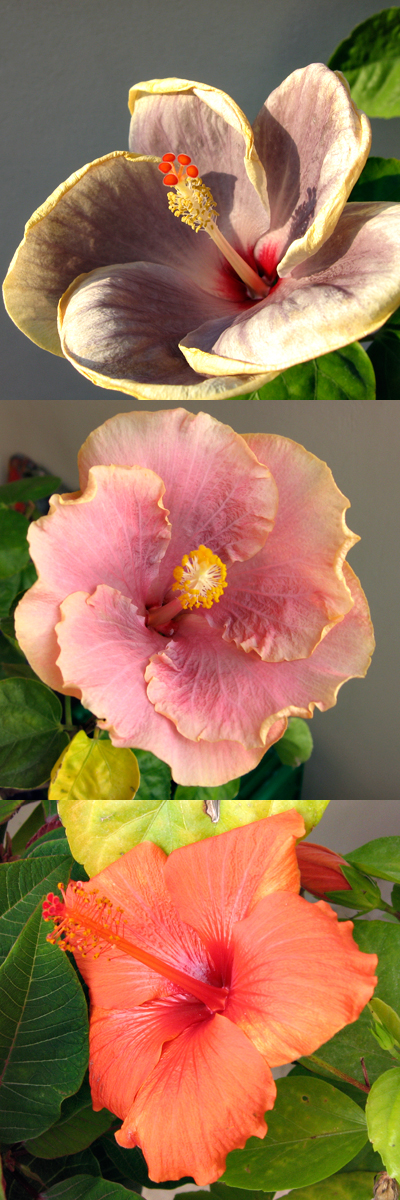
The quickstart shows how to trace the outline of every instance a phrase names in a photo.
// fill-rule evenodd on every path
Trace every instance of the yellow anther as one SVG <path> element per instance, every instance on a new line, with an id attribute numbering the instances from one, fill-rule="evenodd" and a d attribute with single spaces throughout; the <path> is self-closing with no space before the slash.
<path id="1" fill-rule="evenodd" d="M 186 178 L 176 183 L 176 191 L 167 193 L 168 203 L 170 210 L 185 223 L 197 232 L 203 229 L 209 232 L 214 229 L 216 217 L 219 215 L 216 209 L 216 204 L 210 190 L 203 182 L 200 177 L 193 179 Z"/>
<path id="2" fill-rule="evenodd" d="M 173 574 L 175 581 L 171 589 L 183 592 L 180 598 L 182 608 L 189 609 L 202 606 L 210 608 L 214 602 L 218 601 L 227 585 L 226 578 L 226 567 L 219 557 L 203 544 L 196 550 L 182 557 L 182 565 L 175 568 Z"/>

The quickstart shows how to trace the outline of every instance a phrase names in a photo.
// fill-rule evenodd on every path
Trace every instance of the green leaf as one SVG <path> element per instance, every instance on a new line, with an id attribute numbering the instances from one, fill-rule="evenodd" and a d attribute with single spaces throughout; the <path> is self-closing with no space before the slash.
<path id="1" fill-rule="evenodd" d="M 268 1132 L 265 1139 L 250 1138 L 243 1150 L 236 1150 L 227 1155 L 227 1166 L 221 1181 L 243 1189 L 281 1190 L 315 1183 L 335 1172 L 361 1149 L 368 1139 L 364 1112 L 345 1095 L 328 1083 L 316 1078 L 306 1080 L 289 1076 L 277 1081 L 278 1096 L 273 1111 L 266 1114 Z"/>
<path id="2" fill-rule="evenodd" d="M 43 783 L 49 778 L 52 766 L 68 742 L 68 736 L 61 726 L 62 709 L 58 697 L 45 685 L 34 680 L 10 679 L 0 681 L 0 783 L 2 787 L 33 788 Z"/>
<path id="3" fill-rule="evenodd" d="M 393 836 L 379 838 L 365 844 L 345 855 L 347 861 L 360 869 L 380 879 L 391 880 L 400 883 L 400 836 Z"/>
<path id="4" fill-rule="evenodd" d="M 129 749 L 119 749 L 113 746 L 109 740 L 90 740 L 84 732 L 80 730 L 53 769 L 49 797 L 51 801 L 57 803 L 60 817 L 65 827 L 72 853 L 76 860 L 83 864 L 89 875 L 94 875 L 114 861 L 135 843 L 131 840 L 131 829 L 135 824 L 136 796 L 140 780 L 138 763 L 134 753 Z"/>
<path id="5" fill-rule="evenodd" d="M 99 1137 L 115 1122 L 115 1118 L 106 1108 L 95 1113 L 92 1107 L 91 1094 L 89 1082 L 85 1079 L 77 1093 L 62 1102 L 60 1119 L 43 1134 L 26 1142 L 26 1148 L 30 1153 L 45 1159 L 71 1154 L 75 1154 L 89 1147 L 94 1140 Z"/>
<path id="6" fill-rule="evenodd" d="M 36 806 L 24 822 L 19 827 L 12 839 L 12 851 L 14 856 L 19 854 L 25 850 L 26 844 L 35 834 L 44 822 L 45 816 L 41 801 Z"/>
<path id="7" fill-rule="evenodd" d="M 41 903 L 29 919 L 0 969 L 0 1000 L 2 1015 L 0 1038 L 0 1134 L 6 1143 L 10 1143 L 39 1135 L 58 1119 L 62 1100 L 80 1086 L 88 1060 L 86 1003 L 77 976 L 66 955 L 46 941 L 47 927 L 41 919 Z"/>
<path id="8" fill-rule="evenodd" d="M 22 514 L 7 508 L 1 504 L 0 509 L 0 578 L 5 579 L 24 569 L 29 563 L 29 549 L 27 539 L 28 521 Z"/>
<path id="9" fill-rule="evenodd" d="M 301 718 L 291 717 L 289 720 L 287 729 L 275 746 L 276 752 L 281 762 L 286 766 L 296 767 L 305 762 L 310 758 L 313 748 L 313 741 L 311 731 L 308 723 Z"/>
<path id="10" fill-rule="evenodd" d="M 400 1182 L 400 1067 L 387 1071 L 375 1081 L 368 1096 L 366 1107 L 366 1114 L 369 1138 L 375 1150 L 379 1152 L 389 1175 Z"/>
<path id="11" fill-rule="evenodd" d="M 18 502 L 24 503 L 31 500 L 33 501 L 49 496 L 60 488 L 61 480 L 59 477 L 51 475 L 43 475 L 24 478 L 10 482 L 0 486 L 0 502 L 6 505 L 12 505 Z"/>
<path id="12" fill-rule="evenodd" d="M 23 794 L 16 793 L 11 796 L 0 796 L 0 824 L 5 823 L 22 805 L 24 798 Z"/>
<path id="13" fill-rule="evenodd" d="M 372 1200 L 373 1195 L 374 1173 L 365 1171 L 345 1173 L 335 1175 L 314 1186 L 297 1189 L 293 1194 L 293 1200 Z"/>
<path id="14" fill-rule="evenodd" d="M 400 201 L 400 160 L 395 158 L 371 157 L 367 159 L 362 172 L 349 197 L 349 201 L 354 202 L 379 201 L 391 201 L 396 202 Z"/>
<path id="15" fill-rule="evenodd" d="M 112 1133 L 107 1133 L 98 1140 L 93 1147 L 94 1153 L 99 1154 L 102 1164 L 105 1154 L 115 1172 L 119 1173 L 120 1178 L 128 1181 L 136 1182 L 138 1190 L 143 1187 L 157 1189 L 161 1187 L 165 1189 L 174 1189 L 181 1185 L 194 1182 L 190 1177 L 184 1177 L 179 1180 L 172 1180 L 156 1183 L 149 1178 L 147 1167 L 142 1151 L 137 1146 L 129 1150 L 119 1146 Z M 107 1168 L 103 1167 L 103 1175 Z M 107 1169 L 107 1178 L 109 1173 Z"/>
<path id="16" fill-rule="evenodd" d="M 171 788 L 171 771 L 167 764 L 149 752 L 134 748 L 134 753 L 139 766 L 140 776 L 140 785 L 136 797 L 136 803 L 152 801 L 161 802 L 170 798 Z"/>
<path id="17" fill-rule="evenodd" d="M 400 392 L 400 308 L 398 308 L 374 336 L 368 352 L 376 377 L 376 391 L 378 399 L 398 399 Z"/>
<path id="18" fill-rule="evenodd" d="M 382 10 L 361 23 L 352 32 L 338 47 L 327 63 L 332 70 L 339 70 L 343 72 L 350 86 L 353 102 L 371 117 L 383 117 L 388 118 L 400 115 L 400 10 L 397 6 Z"/>
<path id="19" fill-rule="evenodd" d="M 346 1075 L 351 1075 L 358 1083 L 365 1084 L 360 1059 L 364 1058 L 370 1084 L 387 1069 L 391 1059 L 387 1052 L 380 1047 L 373 1036 L 371 1018 L 368 1006 L 365 1007 L 357 1021 L 347 1026 L 321 1047 L 313 1056 L 300 1058 L 301 1063 L 322 1075 L 329 1074 L 329 1066 L 338 1069 Z M 398 1011 L 400 1007 L 400 926 L 390 922 L 360 919 L 355 921 L 353 934 L 362 952 L 378 954 L 378 983 L 374 997 L 380 997 Z"/>
<path id="20" fill-rule="evenodd" d="M 395 884 L 391 892 L 391 903 L 396 912 L 400 914 L 400 884 Z"/>
<path id="21" fill-rule="evenodd" d="M 37 574 L 33 563 L 29 562 L 27 566 L 23 569 L 5 579 L 0 579 L 0 618 L 3 633 L 10 633 L 11 637 L 14 637 L 14 622 L 13 617 L 9 617 L 10 611 L 17 598 L 21 598 L 21 595 L 33 585 L 37 578 Z"/>
<path id="22" fill-rule="evenodd" d="M 240 777 L 220 786 L 210 787 L 188 787 L 184 785 L 178 785 L 174 795 L 174 800 L 185 801 L 201 801 L 204 807 L 205 801 L 215 801 L 225 799 L 225 800 L 235 798 L 238 794 L 240 783 Z"/>
<path id="23" fill-rule="evenodd" d="M 341 400 L 345 399 L 368 400 L 375 398 L 375 377 L 368 356 L 359 343 L 355 342 L 343 348 L 288 369 L 259 389 L 255 395 L 261 399 L 270 400 L 302 399 L 313 400 Z"/>
<path id="24" fill-rule="evenodd" d="M 23 852 L 22 859 L 40 858 L 44 855 L 55 856 L 64 856 L 68 854 L 72 858 L 68 841 L 66 837 L 64 828 L 54 830 L 49 834 L 39 838 Z"/>
<path id="25" fill-rule="evenodd" d="M 210 1188 L 211 1195 L 217 1200 L 244 1200 L 243 1195 L 243 1189 L 231 1187 L 227 1188 L 227 1185 L 223 1183 L 219 1180 L 211 1185 Z M 252 1200 L 273 1200 L 273 1193 L 265 1193 L 265 1191 L 252 1190 Z"/>
<path id="26" fill-rule="evenodd" d="M 342 865 L 341 869 L 344 877 L 350 885 L 350 890 L 330 890 L 326 892 L 329 902 L 356 909 L 360 912 L 372 911 L 380 905 L 382 898 L 379 888 L 375 881 L 371 879 L 352 865 L 347 866 Z"/>
<path id="27" fill-rule="evenodd" d="M 79 1154 L 66 1156 L 51 1160 L 47 1160 L 27 1155 L 26 1151 L 22 1149 L 20 1158 L 16 1156 L 16 1168 L 13 1180 L 8 1190 L 8 1200 L 28 1200 L 28 1196 L 37 1195 L 37 1185 L 41 1186 L 43 1197 L 46 1193 L 45 1189 L 58 1181 L 83 1173 L 99 1177 L 101 1173 L 98 1161 L 90 1150 L 83 1151 Z"/>
<path id="28" fill-rule="evenodd" d="M 59 1182 L 46 1190 L 46 1200 L 131 1200 L 136 1194 L 121 1185 L 102 1179 L 94 1179 L 90 1176 L 76 1175 L 70 1179 Z"/>
<path id="29" fill-rule="evenodd" d="M 0 961 L 3 962 L 27 921 L 47 892 L 56 890 L 59 881 L 68 884 L 72 856 L 59 858 L 54 863 L 54 858 L 46 856 L 36 859 L 0 864 Z"/>

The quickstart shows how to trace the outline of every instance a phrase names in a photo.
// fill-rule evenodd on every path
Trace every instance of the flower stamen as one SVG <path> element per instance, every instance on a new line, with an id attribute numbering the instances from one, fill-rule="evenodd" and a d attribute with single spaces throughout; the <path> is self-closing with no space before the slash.
<path id="1" fill-rule="evenodd" d="M 181 561 L 181 565 L 176 567 L 173 572 L 174 582 L 172 586 L 172 591 L 179 590 L 182 594 L 159 608 L 150 612 L 147 617 L 147 625 L 155 628 L 164 626 L 184 609 L 189 609 L 203 607 L 210 608 L 214 602 L 218 602 L 224 590 L 227 586 L 226 575 L 226 567 L 219 557 L 204 545 L 200 545 L 196 550 L 184 555 Z"/>
<path id="2" fill-rule="evenodd" d="M 97 959 L 110 945 L 145 965 L 204 1003 L 212 1012 L 224 1010 L 228 993 L 228 987 L 219 987 L 189 974 L 141 947 L 136 946 L 126 935 L 123 909 L 114 905 L 111 900 L 94 889 L 89 890 L 80 882 L 70 882 L 66 893 L 62 884 L 58 885 L 63 897 L 62 902 L 53 893 L 49 893 L 43 904 L 43 920 L 54 922 L 54 928 L 47 936 L 47 941 L 75 954 L 79 952 L 83 957 L 90 953 Z"/>
<path id="3" fill-rule="evenodd" d="M 196 232 L 203 230 L 210 236 L 241 279 L 256 296 L 267 296 L 270 290 L 269 286 L 230 244 L 217 227 L 216 220 L 219 214 L 216 208 L 216 203 L 209 188 L 205 185 L 199 176 L 198 169 L 187 154 L 180 154 L 176 157 L 168 151 L 157 167 L 163 175 L 163 184 L 174 187 L 175 192 L 168 192 L 168 204 L 171 211 Z"/>
<path id="4" fill-rule="evenodd" d="M 173 572 L 175 582 L 172 586 L 173 591 L 178 590 L 182 591 L 181 602 L 183 608 L 204 607 L 210 608 L 214 602 L 218 601 L 227 585 L 226 578 L 226 567 L 219 558 L 209 549 L 201 544 L 197 550 L 183 556 L 181 566 L 176 567 Z"/>

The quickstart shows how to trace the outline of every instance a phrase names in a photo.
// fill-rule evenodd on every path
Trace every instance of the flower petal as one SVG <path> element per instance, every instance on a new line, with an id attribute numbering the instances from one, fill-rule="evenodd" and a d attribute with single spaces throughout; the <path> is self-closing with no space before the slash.
<path id="1" fill-rule="evenodd" d="M 127 1009 L 103 1009 L 99 1007 L 92 1008 L 90 1023 L 90 1081 L 93 1108 L 96 1112 L 105 1106 L 123 1120 L 134 1101 L 137 1092 L 158 1061 L 164 1044 L 204 1017 L 204 1006 L 198 1001 L 180 996 L 156 999 L 139 1007 Z"/>
<path id="2" fill-rule="evenodd" d="M 103 378 L 111 385 L 136 395 L 141 385 L 189 387 L 198 380 L 179 348 L 179 342 L 189 327 L 195 329 L 212 315 L 223 325 L 251 305 L 248 300 L 230 298 L 229 278 L 226 283 L 226 296 L 219 297 L 207 292 L 175 266 L 166 266 L 145 262 L 111 265 L 76 278 L 62 298 L 59 307 L 59 331 L 63 353 L 79 371 L 94 382 L 104 386 Z"/>
<path id="3" fill-rule="evenodd" d="M 298 893 L 300 880 L 295 847 L 297 839 L 304 836 L 304 821 L 294 808 L 286 812 L 236 828 L 215 838 L 202 841 L 177 849 L 170 854 L 164 868 L 165 882 L 174 904 L 183 920 L 198 931 L 217 966 L 226 967 L 226 950 L 230 942 L 233 925 L 250 914 L 260 899 L 271 892 L 283 890 Z"/>
<path id="4" fill-rule="evenodd" d="M 269 1067 L 247 1038 L 231 1022 L 217 1014 L 212 1018 L 192 1026 L 166 1045 L 159 1061 L 140 1090 L 116 1138 L 119 1144 L 128 1147 L 139 1144 L 145 1154 L 150 1178 L 155 1182 L 161 1182 L 167 1178 L 192 1175 L 198 1185 L 204 1185 L 217 1180 L 223 1172 L 227 1153 L 234 1148 L 242 1148 L 250 1136 L 264 1137 L 267 1131 L 263 1111 L 273 1107 L 276 1089 Z"/>
<path id="5" fill-rule="evenodd" d="M 227 94 L 210 85 L 174 78 L 139 82 L 130 90 L 129 105 L 132 115 L 129 144 L 133 151 L 162 157 L 166 151 L 189 154 L 199 171 L 200 176 L 210 189 L 217 204 L 219 229 L 254 267 L 253 247 L 257 239 L 269 226 L 269 208 L 265 172 L 255 149 L 253 132 L 243 112 Z"/>
<path id="6" fill-rule="evenodd" d="M 18 606 L 16 621 L 20 643 L 34 668 L 45 682 L 59 690 L 64 690 L 59 669 L 56 665 L 59 649 L 53 628 L 60 618 L 60 605 L 65 596 L 80 590 L 94 591 L 100 578 L 110 587 L 116 587 L 135 600 L 142 613 L 152 585 L 157 603 L 162 601 L 162 593 L 157 592 L 158 567 L 170 537 L 170 527 L 162 500 L 164 489 L 162 480 L 151 470 L 139 467 L 94 466 L 91 470 L 83 493 L 52 497 L 50 514 L 30 525 L 29 538 L 31 553 L 41 578 L 25 595 Z"/>
<path id="7" fill-rule="evenodd" d="M 56 691 L 69 693 L 64 686 L 62 674 L 57 664 L 59 649 L 55 628 L 60 616 L 59 599 L 49 587 L 41 581 L 37 581 L 23 596 L 15 611 L 15 630 L 18 641 L 29 659 L 30 664 L 43 682 Z"/>
<path id="8" fill-rule="evenodd" d="M 331 236 L 344 205 L 363 167 L 369 152 L 371 137 L 369 120 L 353 105 L 346 80 L 320 63 L 314 63 L 289 75 L 270 95 L 254 123 L 255 144 L 261 161 L 266 164 L 268 188 L 271 210 L 271 230 L 267 237 L 259 242 L 255 250 L 256 257 L 270 278 L 279 263 L 279 275 L 286 275 L 296 265 L 315 252 Z"/>
<path id="9" fill-rule="evenodd" d="M 128 596 L 143 610 L 149 590 L 157 577 L 160 560 L 164 557 L 171 537 L 171 528 L 163 501 L 165 487 L 161 478 L 150 469 L 136 466 L 101 465 L 91 468 L 84 493 L 52 497 L 50 514 L 31 525 L 29 541 L 32 555 L 40 575 L 53 589 L 59 600 L 78 590 L 92 592 L 100 581 Z"/>
<path id="10" fill-rule="evenodd" d="M 277 893 L 261 900 L 249 917 L 238 923 L 232 932 L 233 954 L 232 981 L 225 1014 L 240 1026 L 272 1067 L 292 1061 L 299 1056 L 310 1054 L 347 1024 L 355 1021 L 372 994 L 377 981 L 374 975 L 378 956 L 361 953 L 352 937 L 353 922 L 339 923 L 336 913 L 324 902 L 311 904 L 300 897 L 287 893 Z"/>
<path id="11" fill-rule="evenodd" d="M 243 371 L 263 368 L 278 372 L 298 363 L 326 353 L 367 335 L 379 327 L 399 304 L 400 294 L 398 259 L 400 240 L 400 206 L 387 203 L 347 204 L 332 235 L 316 254 L 295 268 L 292 274 L 280 280 L 265 300 L 261 301 L 247 314 L 240 315 L 215 341 L 208 325 L 181 341 L 180 345 L 189 363 L 200 372 L 237 372 L 241 359 Z"/>
<path id="12" fill-rule="evenodd" d="M 178 634 L 157 654 L 153 656 L 145 672 L 149 698 L 158 712 L 174 721 L 179 732 L 193 739 L 215 741 L 229 736 L 249 747 L 270 745 L 271 724 L 279 717 L 291 715 L 312 716 L 315 705 L 323 711 L 335 704 L 338 690 L 347 679 L 366 674 L 374 644 L 367 604 L 360 585 L 347 565 L 344 576 L 354 598 L 354 605 L 348 614 L 329 631 L 309 658 L 285 662 L 263 662 L 253 650 L 246 653 L 221 639 L 219 634 L 208 626 L 205 619 L 191 613 L 180 618 Z"/>
<path id="13" fill-rule="evenodd" d="M 127 263 L 142 260 L 169 265 L 172 259 L 175 267 L 195 276 L 197 283 L 211 290 L 214 284 L 218 287 L 220 255 L 209 238 L 199 239 L 169 212 L 165 192 L 156 163 L 124 152 L 114 152 L 86 165 L 60 185 L 27 222 L 24 239 L 13 258 L 4 286 L 6 307 L 13 320 L 33 341 L 56 354 L 61 353 L 56 323 L 58 301 L 77 275 L 114 263 Z"/>
<path id="14" fill-rule="evenodd" d="M 157 713 L 147 697 L 144 679 L 144 670 L 150 655 L 166 642 L 163 636 L 144 626 L 143 619 L 136 614 L 134 605 L 126 598 L 106 587 L 99 586 L 93 596 L 78 592 L 67 599 L 62 606 L 62 621 L 57 627 L 60 677 L 63 691 L 84 697 L 85 704 L 102 719 L 101 724 L 108 729 L 114 745 L 136 747 L 151 751 L 170 764 L 174 780 L 185 785 L 217 786 L 253 769 L 264 755 L 265 747 L 248 750 L 233 740 L 227 738 L 211 748 L 207 744 L 190 741 L 178 733 L 174 724 Z M 287 721 L 283 718 L 276 721 L 271 733 L 272 741 L 282 737 Z M 49 619 L 55 616 L 49 609 Z"/>
<path id="15" fill-rule="evenodd" d="M 89 469 L 97 463 L 114 463 L 143 465 L 160 474 L 166 487 L 165 502 L 168 507 L 173 533 L 172 542 L 163 562 L 162 571 L 166 586 L 171 586 L 173 569 L 184 555 L 203 543 L 227 562 L 250 557 L 260 549 L 273 526 L 278 500 L 276 486 L 268 468 L 259 462 L 242 437 L 227 426 L 205 413 L 192 414 L 182 409 L 171 411 L 125 413 L 112 418 L 90 435 L 80 451 L 79 464 L 81 487 L 85 487 Z"/>
<path id="16" fill-rule="evenodd" d="M 211 983 L 213 968 L 206 950 L 198 934 L 183 921 L 172 903 L 164 878 L 165 852 L 151 842 L 143 842 L 136 846 L 90 880 L 83 888 L 85 904 L 90 896 L 110 899 L 114 910 L 120 910 L 119 932 L 124 941 L 152 953 L 177 970 Z M 80 970 L 91 991 L 92 1002 L 102 1008 L 116 1008 L 129 1011 L 145 1001 L 170 993 L 177 994 L 177 985 L 131 956 L 121 947 L 105 944 L 100 953 L 101 937 L 99 932 L 99 943 L 83 953 L 77 947 L 73 952 Z M 72 911 L 75 899 L 73 885 L 66 890 L 66 909 Z M 80 917 L 80 929 L 84 928 L 85 912 Z M 107 922 L 102 912 L 100 920 Z"/>
<path id="17" fill-rule="evenodd" d="M 221 629 L 224 640 L 233 641 L 245 650 L 254 649 L 267 661 L 299 659 L 309 656 L 329 628 L 346 614 L 352 606 L 352 598 L 343 576 L 343 562 L 348 550 L 359 539 L 348 530 L 344 514 L 349 503 L 338 489 L 326 464 L 292 440 L 275 435 L 247 435 L 246 440 L 260 461 L 268 465 L 278 486 L 279 504 L 274 528 L 264 548 L 242 567 L 237 562 L 228 571 L 228 587 L 218 603 L 207 612 L 207 620 L 214 629 Z"/>

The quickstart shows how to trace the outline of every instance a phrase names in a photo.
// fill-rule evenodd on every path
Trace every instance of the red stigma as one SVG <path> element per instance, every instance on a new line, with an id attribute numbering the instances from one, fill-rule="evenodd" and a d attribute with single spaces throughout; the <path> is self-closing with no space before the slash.
<path id="1" fill-rule="evenodd" d="M 162 161 L 163 161 L 171 163 L 175 161 L 175 155 L 172 153 L 167 153 L 162 156 Z"/>
<path id="2" fill-rule="evenodd" d="M 178 182 L 178 178 L 176 174 L 171 172 L 166 175 L 164 175 L 163 182 L 166 186 L 170 185 L 175 186 Z"/>
<path id="3" fill-rule="evenodd" d="M 197 167 L 193 164 L 189 166 L 188 165 L 186 172 L 187 176 L 191 178 L 195 178 L 198 176 L 199 172 Z"/>
<path id="4" fill-rule="evenodd" d="M 186 166 L 191 163 L 191 157 L 185 154 L 179 154 L 177 157 L 177 161 L 181 164 Z"/>
<path id="5" fill-rule="evenodd" d="M 43 902 L 43 919 L 46 921 L 53 920 L 57 918 L 62 918 L 65 910 L 65 906 L 64 901 L 62 901 L 54 894 L 50 891 Z"/>
<path id="6" fill-rule="evenodd" d="M 158 164 L 158 168 L 163 174 L 169 172 L 170 172 L 171 168 L 170 163 L 165 162 L 161 162 Z"/>

